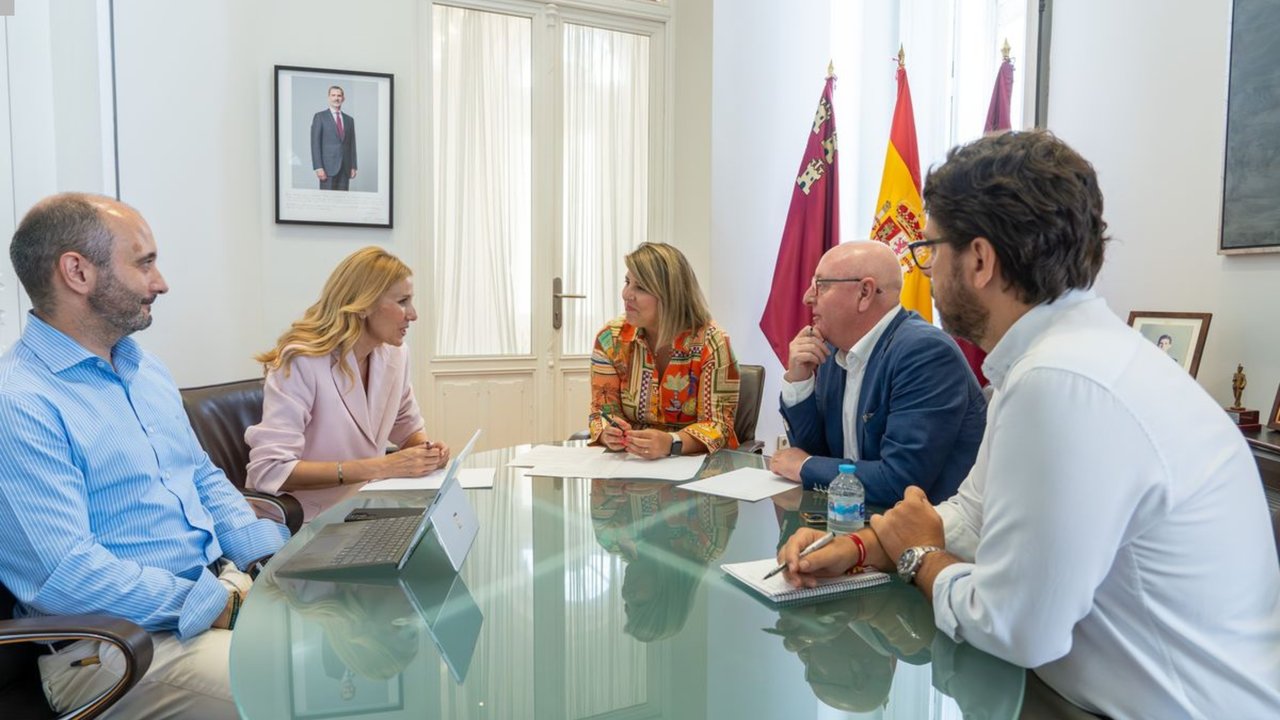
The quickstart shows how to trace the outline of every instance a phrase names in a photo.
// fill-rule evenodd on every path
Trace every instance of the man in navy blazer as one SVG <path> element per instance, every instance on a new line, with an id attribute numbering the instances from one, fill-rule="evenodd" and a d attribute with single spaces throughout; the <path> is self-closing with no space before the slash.
<path id="1" fill-rule="evenodd" d="M 310 134 L 312 163 L 321 190 L 348 190 L 350 180 L 357 175 L 356 137 L 353 118 L 340 110 L 345 98 L 343 88 L 335 85 L 328 89 L 328 108 L 314 114 Z"/>
<path id="2" fill-rule="evenodd" d="M 838 475 L 838 464 L 856 461 L 858 475 L 866 489 L 867 504 L 889 507 L 900 501 L 907 486 L 919 485 L 935 504 L 953 495 L 973 464 L 985 427 L 986 401 L 960 350 L 950 336 L 898 304 L 902 283 L 899 262 L 891 249 L 879 242 L 863 241 L 840 244 L 823 255 L 804 299 L 813 311 L 813 323 L 793 338 L 780 406 L 791 446 L 773 455 L 770 470 L 810 489 L 826 486 Z"/>

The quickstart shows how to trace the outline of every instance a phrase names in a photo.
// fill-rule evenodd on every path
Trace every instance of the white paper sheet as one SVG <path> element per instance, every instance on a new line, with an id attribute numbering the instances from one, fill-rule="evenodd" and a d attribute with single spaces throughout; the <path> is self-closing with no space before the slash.
<path id="1" fill-rule="evenodd" d="M 367 483 L 360 488 L 359 492 L 419 490 L 439 490 L 448 469 L 442 468 L 425 476 L 414 478 L 393 478 Z M 493 488 L 496 468 L 464 468 L 459 471 L 459 483 L 465 489 Z"/>
<path id="2" fill-rule="evenodd" d="M 755 468 L 742 468 L 719 475 L 680 485 L 681 489 L 753 502 L 802 487 L 768 470 Z"/>
<path id="3" fill-rule="evenodd" d="M 604 454 L 604 448 L 600 446 L 572 446 L 538 445 L 518 454 L 508 462 L 508 466 L 521 467 L 534 467 L 541 464 L 559 465 L 565 463 L 576 463 Z"/>
<path id="4" fill-rule="evenodd" d="M 698 473 L 705 459 L 702 455 L 679 456 L 652 460 L 646 460 L 627 453 L 600 453 L 593 457 L 584 456 L 573 461 L 565 460 L 537 464 L 528 471 L 530 476 L 573 477 L 610 479 L 647 479 L 677 481 L 689 480 Z"/>

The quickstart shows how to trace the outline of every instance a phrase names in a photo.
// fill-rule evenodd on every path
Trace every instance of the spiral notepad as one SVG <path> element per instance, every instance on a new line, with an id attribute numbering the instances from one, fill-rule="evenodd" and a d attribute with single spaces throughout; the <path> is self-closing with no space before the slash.
<path id="1" fill-rule="evenodd" d="M 815 588 L 796 588 L 788 584 L 781 573 L 765 580 L 764 576 L 776 567 L 777 561 L 773 557 L 761 560 L 721 565 L 721 569 L 770 601 L 779 604 L 790 604 L 818 597 L 837 594 L 878 585 L 889 581 L 889 574 L 868 568 L 857 574 L 828 578 L 820 578 Z"/>

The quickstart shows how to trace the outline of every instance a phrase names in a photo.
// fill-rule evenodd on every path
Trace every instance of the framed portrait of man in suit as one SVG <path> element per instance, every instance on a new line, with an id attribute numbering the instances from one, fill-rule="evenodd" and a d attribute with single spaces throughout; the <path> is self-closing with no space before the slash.
<path id="1" fill-rule="evenodd" d="M 1198 371 L 1212 315 L 1210 313 L 1144 311 L 1131 311 L 1127 323 L 1194 377 Z"/>
<path id="2" fill-rule="evenodd" d="M 394 76 L 385 73 L 290 66 L 274 66 L 275 126 L 276 223 L 392 227 L 393 96 Z"/>

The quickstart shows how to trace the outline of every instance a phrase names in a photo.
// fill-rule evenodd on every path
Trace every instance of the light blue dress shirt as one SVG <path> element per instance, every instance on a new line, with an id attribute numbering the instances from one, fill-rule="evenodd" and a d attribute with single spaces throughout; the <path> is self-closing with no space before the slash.
<path id="1" fill-rule="evenodd" d="M 184 639 L 207 630 L 225 607 L 228 592 L 206 566 L 224 555 L 241 568 L 280 549 L 290 534 L 283 525 L 256 518 L 244 500 L 199 445 L 185 413 L 176 384 L 161 363 L 128 337 L 116 344 L 109 364 L 31 313 L 21 339 L 0 361 L 0 580 L 19 600 L 17 615 L 60 615 L 98 613 L 129 619 L 150 631 L 175 631 Z"/>

